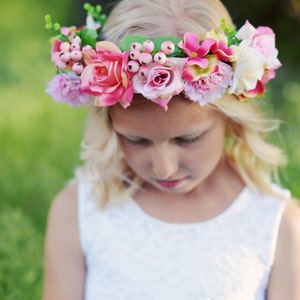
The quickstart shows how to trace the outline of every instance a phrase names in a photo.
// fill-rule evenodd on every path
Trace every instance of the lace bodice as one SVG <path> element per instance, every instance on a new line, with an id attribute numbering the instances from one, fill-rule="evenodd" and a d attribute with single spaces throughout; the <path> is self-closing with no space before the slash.
<path id="1" fill-rule="evenodd" d="M 104 211 L 100 211 L 91 199 L 89 186 L 81 183 L 79 194 L 79 224 L 81 245 L 86 257 L 87 272 L 85 288 L 85 300 L 189 300 L 197 299 L 206 300 L 264 300 L 270 271 L 273 262 L 278 230 L 285 202 L 266 195 L 258 195 L 245 188 L 230 207 L 217 217 L 202 223 L 180 224 L 173 224 L 162 221 L 148 215 L 132 200 L 119 207 L 108 205 Z"/>

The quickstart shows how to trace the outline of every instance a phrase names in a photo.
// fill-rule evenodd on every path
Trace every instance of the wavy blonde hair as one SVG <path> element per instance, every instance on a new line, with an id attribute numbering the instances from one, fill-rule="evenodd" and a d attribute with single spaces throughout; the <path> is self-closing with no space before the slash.
<path id="1" fill-rule="evenodd" d="M 232 21 L 226 9 L 220 1 L 214 0 L 123 0 L 112 11 L 103 29 L 102 33 L 104 38 L 118 44 L 125 35 L 142 35 L 150 38 L 167 35 L 182 37 L 185 32 L 194 32 L 202 39 L 209 30 L 214 29 L 218 30 L 222 17 L 228 25 L 232 25 Z M 279 125 L 278 120 L 268 118 L 262 111 L 255 99 L 247 103 L 240 103 L 233 95 L 226 95 L 211 107 L 222 112 L 227 118 L 226 142 L 224 146 L 231 164 L 250 188 L 262 191 L 272 193 L 271 187 L 272 175 L 276 173 L 278 166 L 285 164 L 286 160 L 281 150 L 277 147 L 266 142 L 265 138 L 268 133 L 277 129 Z M 126 163 L 119 148 L 116 134 L 112 128 L 109 118 L 109 109 L 105 107 L 98 107 L 90 106 L 82 148 L 81 158 L 86 162 L 76 170 L 76 179 L 91 182 L 94 188 L 96 198 L 100 200 L 101 205 L 103 208 L 109 199 L 124 198 L 134 193 L 141 183 L 140 179 L 132 172 Z"/>

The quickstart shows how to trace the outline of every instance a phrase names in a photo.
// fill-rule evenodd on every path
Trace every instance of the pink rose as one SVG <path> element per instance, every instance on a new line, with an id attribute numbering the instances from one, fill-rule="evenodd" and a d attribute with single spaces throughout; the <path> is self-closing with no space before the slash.
<path id="1" fill-rule="evenodd" d="M 246 21 L 244 26 L 237 32 L 236 37 L 242 40 L 248 41 L 249 47 L 256 49 L 260 53 L 266 58 L 264 63 L 266 69 L 274 70 L 280 68 L 281 64 L 277 57 L 278 55 L 278 51 L 275 46 L 275 35 L 272 29 L 268 27 L 260 27 L 256 28 L 249 23 L 249 21 Z"/>
<path id="2" fill-rule="evenodd" d="M 82 86 L 82 90 L 92 95 L 96 95 L 95 105 L 104 106 L 110 106 L 115 104 L 118 102 L 125 108 L 131 103 L 133 96 L 133 90 L 131 82 L 131 74 L 128 72 L 127 67 L 129 52 L 127 51 L 123 53 L 121 51 L 114 43 L 106 41 L 101 41 L 96 44 L 96 52 L 94 49 L 88 48 L 83 49 L 84 60 L 86 65 L 82 74 L 81 73 Z"/>
<path id="3" fill-rule="evenodd" d="M 46 91 L 48 94 L 52 96 L 55 101 L 66 103 L 73 107 L 83 105 L 89 101 L 89 95 L 81 91 L 81 79 L 77 75 L 72 72 L 68 73 L 62 73 L 55 76 L 53 78 L 48 84 Z"/>
<path id="4" fill-rule="evenodd" d="M 146 98 L 158 104 L 167 110 L 167 105 L 170 100 L 174 95 L 178 95 L 184 88 L 183 82 L 181 78 L 181 74 L 178 68 L 174 66 L 165 66 L 157 63 L 153 63 L 147 66 L 147 71 L 144 77 L 138 74 L 133 77 L 133 82 L 134 92 L 142 94 Z"/>

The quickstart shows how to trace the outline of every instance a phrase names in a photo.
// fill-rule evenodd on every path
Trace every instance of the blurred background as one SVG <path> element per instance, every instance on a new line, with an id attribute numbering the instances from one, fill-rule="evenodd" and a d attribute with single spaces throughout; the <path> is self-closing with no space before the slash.
<path id="1" fill-rule="evenodd" d="M 65 25 L 80 25 L 85 23 L 85 12 L 82 7 L 85 1 L 81 0 L 17 0 L 11 1 L 3 0 L 0 9 L 0 177 L 0 298 L 4 300 L 25 300 L 40 299 L 42 288 L 43 260 L 43 243 L 47 214 L 51 200 L 73 175 L 73 170 L 80 162 L 78 157 L 85 118 L 85 108 L 71 109 L 66 105 L 56 105 L 45 92 L 46 84 L 56 72 L 49 58 L 50 44 L 49 39 L 53 33 L 44 28 L 44 16 L 49 13 L 53 20 Z M 279 173 L 283 184 L 290 189 L 296 197 L 300 197 L 300 170 L 300 143 L 299 139 L 300 125 L 298 116 L 300 112 L 300 0 L 223 0 L 229 10 L 237 27 L 241 27 L 247 18 L 254 26 L 264 25 L 272 27 L 277 35 L 277 45 L 283 66 L 277 73 L 277 78 L 270 83 L 265 101 L 283 121 L 279 137 L 271 137 L 283 146 L 289 157 L 289 165 Z M 110 11 L 115 1 L 90 1 L 91 5 L 102 4 L 106 12 Z"/>

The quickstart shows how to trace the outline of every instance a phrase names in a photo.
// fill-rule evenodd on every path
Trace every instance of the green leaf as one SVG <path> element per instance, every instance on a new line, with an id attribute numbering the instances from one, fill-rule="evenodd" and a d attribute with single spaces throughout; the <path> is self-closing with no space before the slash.
<path id="1" fill-rule="evenodd" d="M 60 34 L 56 36 L 56 39 L 61 42 L 68 41 L 69 41 L 69 39 L 66 35 L 62 34 Z"/>
<path id="2" fill-rule="evenodd" d="M 120 50 L 123 52 L 127 50 L 130 50 L 130 47 L 133 43 L 138 42 L 142 44 L 146 41 L 148 40 L 148 38 L 143 36 L 135 36 L 131 35 L 133 36 L 127 36 L 123 39 L 122 40 L 119 45 Z"/>
<path id="3" fill-rule="evenodd" d="M 85 3 L 84 5 L 84 9 L 86 10 L 88 15 L 93 17 L 94 20 L 99 22 L 101 24 L 101 28 L 103 26 L 107 18 L 107 15 L 105 14 L 101 14 L 102 8 L 102 7 L 103 6 L 99 5 L 94 6 L 88 3 Z"/>
<path id="4" fill-rule="evenodd" d="M 221 28 L 225 33 L 227 37 L 229 46 L 234 45 L 238 45 L 240 44 L 240 40 L 236 37 L 236 31 L 234 27 L 233 26 L 227 27 L 226 22 L 227 21 L 223 18 L 222 17 L 221 24 Z"/>
<path id="5" fill-rule="evenodd" d="M 87 28 L 85 28 L 80 30 L 80 34 L 79 35 L 82 41 L 82 45 L 85 46 L 85 45 L 89 45 L 94 48 L 97 40 L 98 35 L 96 30 L 91 29 Z"/>

